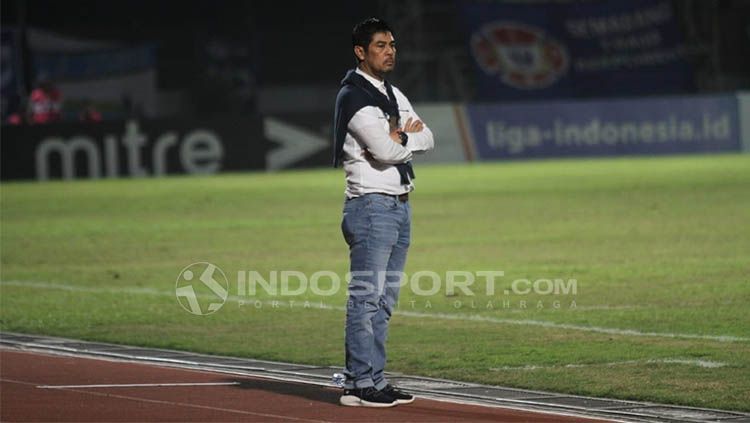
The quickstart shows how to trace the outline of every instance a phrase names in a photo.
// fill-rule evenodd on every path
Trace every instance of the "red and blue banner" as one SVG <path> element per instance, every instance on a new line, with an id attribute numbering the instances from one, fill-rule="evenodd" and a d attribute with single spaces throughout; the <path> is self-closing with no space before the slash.
<path id="1" fill-rule="evenodd" d="M 469 45 L 477 71 L 477 100 L 490 100 L 625 96 L 690 92 L 694 90 L 693 73 L 685 58 L 686 50 L 670 0 L 602 0 L 604 1 L 514 3 L 491 1 L 460 2 L 468 33 Z"/>

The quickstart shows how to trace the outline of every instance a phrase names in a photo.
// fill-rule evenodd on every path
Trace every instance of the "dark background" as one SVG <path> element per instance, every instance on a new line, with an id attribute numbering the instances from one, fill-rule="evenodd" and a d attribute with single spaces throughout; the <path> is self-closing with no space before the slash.
<path id="1" fill-rule="evenodd" d="M 475 95 L 469 54 L 459 16 L 459 2 L 443 0 L 394 2 L 380 1 L 359 2 L 338 0 L 322 1 L 217 1 L 71 0 L 7 0 L 2 2 L 2 24 L 48 30 L 69 36 L 136 44 L 146 42 L 157 45 L 158 90 L 184 90 L 193 104 L 192 112 L 201 116 L 245 111 L 254 107 L 278 109 L 278 105 L 265 106 L 265 101 L 278 87 L 335 87 L 347 68 L 353 65 L 350 41 L 351 26 L 365 17 L 380 16 L 391 23 L 399 43 L 399 66 L 393 78 L 414 101 L 471 101 Z M 711 92 L 750 88 L 750 1 L 732 0 L 675 0 L 673 4 L 684 34 L 695 76 L 695 92 Z M 211 42 L 238 52 L 229 62 L 248 71 L 232 77 L 230 69 L 224 76 L 209 75 Z M 441 72 L 447 51 L 463 72 L 461 80 L 447 82 Z M 32 83 L 34 75 L 27 75 L 27 85 Z M 244 91 L 238 100 L 237 91 Z"/>

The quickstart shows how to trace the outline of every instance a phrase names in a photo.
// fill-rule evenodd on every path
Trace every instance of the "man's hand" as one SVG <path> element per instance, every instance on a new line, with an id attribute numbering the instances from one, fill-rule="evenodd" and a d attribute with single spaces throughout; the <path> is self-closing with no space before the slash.
<path id="1" fill-rule="evenodd" d="M 402 144 L 401 138 L 398 133 L 401 132 L 411 133 L 423 131 L 424 125 L 422 121 L 409 118 L 406 122 L 403 128 L 393 128 L 389 135 L 392 140 L 398 144 Z"/>
<path id="2" fill-rule="evenodd" d="M 402 130 L 400 131 L 409 133 L 410 132 L 419 132 L 423 130 L 424 129 L 424 125 L 422 121 L 418 120 L 412 120 L 412 118 L 409 118 L 406 122 Z"/>
<path id="3" fill-rule="evenodd" d="M 401 137 L 399 136 L 399 132 L 402 130 L 399 128 L 394 128 L 390 133 L 389 135 L 392 140 L 396 143 L 398 144 L 402 144 Z"/>

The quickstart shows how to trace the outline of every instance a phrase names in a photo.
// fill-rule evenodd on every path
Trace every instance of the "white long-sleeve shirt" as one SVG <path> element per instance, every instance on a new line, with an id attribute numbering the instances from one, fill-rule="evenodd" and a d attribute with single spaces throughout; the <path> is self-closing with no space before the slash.
<path id="1" fill-rule="evenodd" d="M 394 164 L 404 163 L 412 159 L 413 153 L 420 153 L 434 149 L 433 134 L 425 123 L 422 131 L 408 133 L 409 138 L 406 148 L 390 139 L 390 128 L 388 120 L 382 110 L 375 106 L 366 106 L 355 113 L 348 124 L 343 150 L 343 165 L 346 175 L 347 186 L 345 191 L 347 198 L 351 198 L 374 192 L 398 195 L 412 191 L 414 187 L 413 182 L 402 186 L 400 175 Z M 404 94 L 397 87 L 392 86 L 399 108 L 401 126 L 405 124 L 408 119 L 421 120 Z M 387 92 L 383 81 L 379 81 L 359 69 L 355 70 L 387 97 Z M 368 159 L 365 152 L 369 152 L 372 158 Z"/>

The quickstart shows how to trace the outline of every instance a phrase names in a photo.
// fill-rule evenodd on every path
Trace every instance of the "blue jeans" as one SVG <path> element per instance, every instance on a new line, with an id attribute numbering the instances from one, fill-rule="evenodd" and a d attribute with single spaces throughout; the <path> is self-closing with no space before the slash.
<path id="1" fill-rule="evenodd" d="M 400 202 L 396 197 L 379 194 L 368 194 L 345 201 L 341 230 L 350 249 L 350 271 L 352 275 L 349 283 L 345 335 L 346 365 L 344 372 L 346 376 L 345 389 L 372 387 L 383 389 L 387 384 L 384 374 L 386 362 L 386 342 L 389 322 L 393 308 L 398 300 L 399 290 L 410 240 L 411 209 L 408 202 Z"/>

